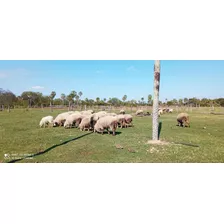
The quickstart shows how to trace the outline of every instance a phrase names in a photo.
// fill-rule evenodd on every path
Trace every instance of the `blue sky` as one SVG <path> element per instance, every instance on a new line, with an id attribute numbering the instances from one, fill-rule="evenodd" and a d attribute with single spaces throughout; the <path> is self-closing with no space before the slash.
<path id="1" fill-rule="evenodd" d="M 134 99 L 139 100 L 143 97 L 147 99 L 148 94 L 153 94 L 153 71 L 154 61 L 126 61 L 122 60 L 80 61 L 22 61 L 0 61 L 0 88 L 9 89 L 17 95 L 19 95 L 24 91 L 38 91 L 48 95 L 52 91 L 56 91 L 56 97 L 60 97 L 61 93 L 69 94 L 72 90 L 84 92 L 82 98 L 89 98 L 94 99 L 97 97 L 103 98 L 116 97 L 120 98 L 126 93 L 128 100 Z M 164 101 L 167 97 L 168 100 L 174 99 L 195 97 L 202 98 L 215 98 L 224 97 L 224 61 L 205 61 L 161 60 L 161 67 L 160 100 Z"/>

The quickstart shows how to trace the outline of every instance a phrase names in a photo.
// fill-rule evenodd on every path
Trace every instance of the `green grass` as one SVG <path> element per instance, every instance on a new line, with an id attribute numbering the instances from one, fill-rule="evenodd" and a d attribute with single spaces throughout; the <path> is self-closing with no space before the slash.
<path id="1" fill-rule="evenodd" d="M 151 139 L 152 129 L 152 117 L 134 117 L 134 126 L 126 129 L 118 129 L 116 136 L 106 134 L 102 135 L 90 132 L 82 132 L 77 129 L 64 129 L 63 127 L 51 128 L 39 128 L 39 121 L 44 116 L 52 114 L 54 116 L 60 112 L 56 110 L 52 113 L 48 111 L 35 110 L 27 111 L 17 109 L 9 113 L 5 111 L 0 113 L 0 161 L 4 162 L 8 162 L 14 158 L 22 158 L 28 155 L 37 154 L 35 156 L 18 161 L 22 163 L 27 162 L 81 162 L 128 162 L 132 163 L 139 162 L 224 162 L 224 115 L 201 114 L 197 112 L 189 112 L 191 124 L 191 128 L 182 128 L 176 126 L 176 119 L 177 113 L 163 115 L 160 119 L 162 123 L 162 127 L 160 139 L 170 142 L 178 142 L 189 143 L 200 146 L 195 147 L 178 144 L 162 145 L 150 145 L 145 143 Z M 119 144 L 123 146 L 123 149 L 117 149 L 114 144 Z M 4 154 L 9 154 L 9 159 L 4 159 Z M 128 151 L 129 148 L 135 151 L 135 153 Z"/>

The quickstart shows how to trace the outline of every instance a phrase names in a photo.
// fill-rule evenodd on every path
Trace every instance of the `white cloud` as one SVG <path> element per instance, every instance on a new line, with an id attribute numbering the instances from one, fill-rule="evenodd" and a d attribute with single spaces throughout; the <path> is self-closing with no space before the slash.
<path id="1" fill-rule="evenodd" d="M 44 89 L 44 87 L 40 86 L 33 86 L 32 89 Z"/>
<path id="2" fill-rule="evenodd" d="M 131 66 L 127 68 L 127 71 L 137 71 L 137 69 L 133 66 Z"/>

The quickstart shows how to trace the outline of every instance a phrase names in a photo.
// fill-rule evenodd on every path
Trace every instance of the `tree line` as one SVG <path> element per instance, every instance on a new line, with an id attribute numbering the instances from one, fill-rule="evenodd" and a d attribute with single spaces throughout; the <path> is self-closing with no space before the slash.
<path id="1" fill-rule="evenodd" d="M 9 90 L 4 90 L 0 88 L 0 110 L 4 110 L 6 107 L 10 112 L 10 108 L 15 107 L 43 107 L 62 106 L 71 107 L 77 105 L 83 105 L 90 106 L 98 105 L 126 106 L 145 106 L 147 105 L 152 106 L 153 102 L 152 96 L 150 93 L 146 99 L 143 97 L 139 100 L 132 99 L 128 101 L 128 96 L 124 95 L 121 99 L 114 97 L 108 99 L 104 98 L 96 97 L 96 99 L 92 99 L 88 98 L 82 99 L 82 95 L 83 95 L 82 91 L 77 92 L 75 91 L 71 91 L 70 94 L 66 95 L 63 92 L 60 96 L 60 98 L 55 98 L 57 92 L 52 91 L 50 95 L 44 95 L 40 92 L 27 91 L 23 92 L 20 96 L 16 96 L 14 93 Z M 202 106 L 200 107 L 217 106 L 224 106 L 224 98 L 212 99 L 205 98 L 201 99 L 195 97 L 193 98 L 174 99 L 170 100 L 166 99 L 163 103 L 162 101 L 159 102 L 160 106 L 191 106 L 195 107 Z"/>

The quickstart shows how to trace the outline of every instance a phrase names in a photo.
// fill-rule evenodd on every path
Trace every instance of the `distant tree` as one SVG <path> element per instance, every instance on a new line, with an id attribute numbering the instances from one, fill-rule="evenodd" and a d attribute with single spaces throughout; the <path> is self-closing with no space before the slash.
<path id="1" fill-rule="evenodd" d="M 105 105 L 105 102 L 103 100 L 99 100 L 97 104 L 98 105 Z"/>
<path id="2" fill-rule="evenodd" d="M 173 101 L 171 100 L 172 101 L 167 101 L 166 105 L 169 106 L 173 105 Z"/>
<path id="3" fill-rule="evenodd" d="M 91 106 L 95 104 L 93 103 L 95 103 L 93 99 L 89 99 L 89 105 L 91 105 Z"/>
<path id="4" fill-rule="evenodd" d="M 166 97 L 165 101 L 167 106 L 168 99 Z"/>
<path id="5" fill-rule="evenodd" d="M 142 104 L 144 104 L 144 97 L 141 97 Z"/>
<path id="6" fill-rule="evenodd" d="M 196 107 L 200 102 L 200 100 L 195 97 L 194 97 L 190 99 L 189 100 L 191 105 Z"/>
<path id="7" fill-rule="evenodd" d="M 152 103 L 152 95 L 150 93 L 148 96 L 148 104 L 151 105 Z"/>
<path id="8" fill-rule="evenodd" d="M 68 97 L 66 97 L 69 103 L 69 111 L 71 109 L 71 105 L 74 101 L 75 96 L 77 95 L 76 91 L 70 91 L 72 92 L 68 95 L 66 96 Z"/>
<path id="9" fill-rule="evenodd" d="M 53 90 L 50 95 L 51 100 L 53 101 L 54 97 L 55 99 L 56 94 L 55 90 L 54 92 Z"/>
<path id="10" fill-rule="evenodd" d="M 177 105 L 178 103 L 177 99 L 173 99 L 172 102 L 173 105 Z"/>
<path id="11" fill-rule="evenodd" d="M 136 106 L 137 105 L 137 101 L 133 99 L 130 101 L 130 102 L 132 106 Z"/>
<path id="12" fill-rule="evenodd" d="M 216 103 L 221 106 L 224 107 L 224 98 L 218 98 L 217 100 L 216 98 Z"/>
<path id="13" fill-rule="evenodd" d="M 105 97 L 103 100 L 105 104 L 107 100 L 107 99 Z"/>
<path id="14" fill-rule="evenodd" d="M 61 98 L 57 98 L 55 99 L 54 100 L 54 105 L 59 105 L 57 106 L 61 105 Z"/>
<path id="15" fill-rule="evenodd" d="M 23 106 L 23 102 L 24 102 L 22 97 L 21 96 L 17 96 L 17 101 L 16 99 L 17 104 L 15 105 L 19 106 Z M 1 107 L 1 101 L 0 103 L 0 109 Z"/>
<path id="16" fill-rule="evenodd" d="M 30 104 L 30 100 L 31 96 L 35 95 L 33 94 L 35 93 L 30 91 L 26 91 L 21 94 L 21 98 L 26 101 L 27 100 L 28 102 L 28 106 L 30 106 L 31 102 Z"/>
<path id="17" fill-rule="evenodd" d="M 33 101 L 34 105 L 37 106 L 37 107 L 42 105 L 43 94 L 39 92 L 37 92 L 35 96 L 35 99 Z"/>
<path id="18" fill-rule="evenodd" d="M 198 102 L 197 99 L 198 98 L 193 97 L 195 98 L 189 98 L 188 103 L 188 104 L 192 106 L 196 106 L 197 102 Z"/>
<path id="19" fill-rule="evenodd" d="M 127 95 L 124 95 L 122 98 L 123 103 L 125 103 L 125 102 L 127 99 Z"/>
<path id="20" fill-rule="evenodd" d="M 78 94 L 81 99 L 81 96 L 84 94 L 80 91 Z"/>
<path id="21" fill-rule="evenodd" d="M 61 95 L 61 99 L 63 103 L 64 106 L 65 103 L 66 95 L 63 93 Z"/>
<path id="22" fill-rule="evenodd" d="M 0 111 L 4 110 L 5 98 L 4 92 L 5 92 L 1 87 L 0 90 Z"/>
<path id="23" fill-rule="evenodd" d="M 41 104 L 43 95 L 42 93 L 29 91 L 26 91 L 21 94 L 21 98 L 25 101 L 27 101 L 27 103 L 28 107 L 35 106 L 35 105 L 38 106 Z M 48 100 L 49 102 L 49 98 L 48 96 Z"/>
<path id="24" fill-rule="evenodd" d="M 85 100 L 81 100 L 79 102 L 81 106 L 82 104 L 82 106 L 86 105 L 86 104 Z"/>
<path id="25" fill-rule="evenodd" d="M 51 113 L 53 110 L 52 109 L 52 105 L 54 97 L 56 96 L 56 92 L 54 91 L 52 91 L 49 97 L 50 99 L 50 103 Z"/>
<path id="26" fill-rule="evenodd" d="M 89 103 L 89 99 L 87 98 L 85 98 L 84 102 L 87 106 Z"/>
<path id="27" fill-rule="evenodd" d="M 200 99 L 196 98 L 196 105 L 199 106 L 200 106 Z"/>
<path id="28" fill-rule="evenodd" d="M 120 106 L 122 103 L 122 101 L 117 98 L 113 97 L 115 98 L 109 98 L 111 99 L 107 102 L 113 105 L 114 106 Z"/>
<path id="29" fill-rule="evenodd" d="M 77 106 L 79 103 L 80 96 L 78 95 L 75 96 L 76 102 Z"/>
<path id="30" fill-rule="evenodd" d="M 98 105 L 100 101 L 100 98 L 98 96 L 96 99 L 96 104 Z"/>
<path id="31" fill-rule="evenodd" d="M 211 105 L 211 100 L 206 98 L 203 98 L 202 101 L 205 107 L 206 106 L 207 107 Z"/>
<path id="32" fill-rule="evenodd" d="M 78 96 L 76 96 L 77 105 L 78 103 L 79 105 L 79 102 L 81 98 L 81 97 L 83 94 L 81 90 L 78 94 Z"/>
<path id="33" fill-rule="evenodd" d="M 44 106 L 48 106 L 49 104 L 49 97 L 47 96 L 42 96 L 41 99 L 41 105 Z"/>
<path id="34" fill-rule="evenodd" d="M 178 102 L 180 106 L 183 104 L 183 99 L 179 99 Z"/>
<path id="35" fill-rule="evenodd" d="M 1 105 L 3 110 L 4 110 L 4 106 L 7 106 L 8 108 L 8 112 L 10 112 L 10 107 L 14 104 L 12 103 L 16 102 L 17 98 L 14 93 L 13 94 L 10 90 L 6 90 L 0 89 L 0 103 Z"/>
<path id="36" fill-rule="evenodd" d="M 184 102 L 183 102 L 185 105 L 188 104 L 189 101 L 188 98 L 184 98 Z"/>

